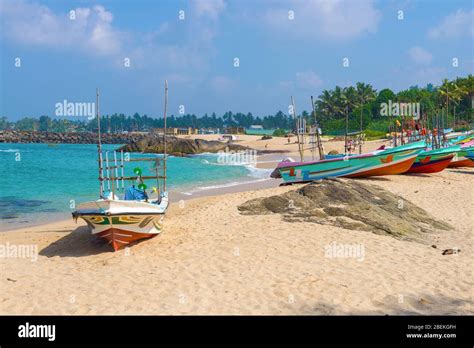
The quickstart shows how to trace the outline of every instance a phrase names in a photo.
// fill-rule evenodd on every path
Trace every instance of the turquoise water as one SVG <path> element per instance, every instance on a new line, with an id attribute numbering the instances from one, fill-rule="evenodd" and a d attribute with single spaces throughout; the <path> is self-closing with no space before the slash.
<path id="1" fill-rule="evenodd" d="M 35 213 L 45 215 L 71 211 L 71 203 L 80 203 L 98 198 L 99 187 L 97 161 L 97 146 L 92 144 L 59 144 L 55 146 L 49 146 L 45 144 L 6 144 L 0 143 L 0 159 L 2 175 L 0 177 L 0 224 L 10 224 L 14 221 L 20 220 L 24 222 L 31 220 Z M 170 157 L 167 162 L 168 190 L 185 193 L 211 186 L 225 185 L 226 183 L 252 179 L 256 173 L 245 166 L 239 165 L 222 165 L 217 162 L 217 154 L 203 154 L 198 156 L 188 157 Z M 126 165 L 129 175 L 136 166 L 142 167 L 144 173 L 151 167 L 153 162 L 135 162 Z M 120 145 L 103 145 L 104 150 L 115 150 Z M 141 156 L 150 157 L 150 155 L 131 154 L 131 158 Z M 148 187 L 155 186 L 151 180 Z"/>

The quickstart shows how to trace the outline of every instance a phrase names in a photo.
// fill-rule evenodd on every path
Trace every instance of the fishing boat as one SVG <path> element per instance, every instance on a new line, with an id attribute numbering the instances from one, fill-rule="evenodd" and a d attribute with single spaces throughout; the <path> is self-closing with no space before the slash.
<path id="1" fill-rule="evenodd" d="M 305 132 L 300 132 L 303 127 L 299 126 L 303 123 L 296 115 L 293 97 L 292 104 L 293 116 L 296 122 L 296 132 L 298 139 L 300 158 L 299 163 L 289 158 L 279 163 L 271 175 L 274 178 L 282 178 L 285 184 L 302 183 L 332 177 L 360 178 L 364 177 L 401 174 L 409 170 L 420 152 L 425 149 L 426 145 L 424 141 L 420 141 L 400 146 L 389 148 L 385 148 L 368 153 L 355 155 L 350 153 L 348 138 L 350 134 L 347 130 L 347 121 L 346 123 L 345 148 L 346 153 L 334 156 L 325 155 L 321 145 L 321 141 L 319 137 L 317 138 L 320 155 L 320 160 L 304 161 L 303 150 L 304 137 Z M 313 110 L 315 116 L 314 103 L 312 98 Z M 361 144 L 359 143 L 359 151 L 361 151 Z M 317 126 L 317 119 L 315 123 Z"/>
<path id="2" fill-rule="evenodd" d="M 124 158 L 124 151 L 103 151 L 101 144 L 99 105 L 99 93 L 96 94 L 96 112 L 98 124 L 98 154 L 100 193 L 98 200 L 79 204 L 77 208 L 72 214 L 75 221 L 80 218 L 85 221 L 92 234 L 104 240 L 111 245 L 114 251 L 118 250 L 129 245 L 135 241 L 155 236 L 163 230 L 163 219 L 168 207 L 168 193 L 166 189 L 166 130 L 167 82 L 165 82 L 164 140 L 164 153 L 162 157 L 142 158 Z M 125 163 L 149 161 L 154 162 L 153 175 L 146 175 L 141 167 L 135 167 L 132 175 L 127 176 Z M 156 180 L 156 185 L 151 192 L 147 192 L 146 180 Z M 125 188 L 125 182 L 131 182 L 130 187 Z"/>
<path id="3" fill-rule="evenodd" d="M 441 171 L 445 169 L 449 165 L 456 154 L 461 148 L 459 145 L 445 148 L 434 149 L 430 150 L 423 151 L 419 153 L 414 163 L 406 173 L 436 173 Z"/>
<path id="4" fill-rule="evenodd" d="M 474 162 L 468 157 L 468 153 L 473 152 L 474 150 L 474 140 L 470 140 L 465 142 L 461 142 L 460 148 L 456 151 L 455 155 L 448 167 L 452 168 L 463 167 L 474 167 Z"/>
<path id="5" fill-rule="evenodd" d="M 469 148 L 462 148 L 458 151 L 456 153 L 454 157 L 448 166 L 449 168 L 468 167 L 474 167 L 474 164 L 472 160 L 468 157 L 467 158 L 468 152 L 469 152 L 474 150 L 474 146 Z"/>
<path id="6" fill-rule="evenodd" d="M 277 169 L 285 184 L 307 182 L 332 177 L 360 178 L 374 176 L 393 175 L 402 174 L 409 170 L 419 154 L 425 147 L 425 142 L 418 142 L 364 154 L 339 157 L 307 162 L 299 162 L 283 161 L 278 164 Z"/>

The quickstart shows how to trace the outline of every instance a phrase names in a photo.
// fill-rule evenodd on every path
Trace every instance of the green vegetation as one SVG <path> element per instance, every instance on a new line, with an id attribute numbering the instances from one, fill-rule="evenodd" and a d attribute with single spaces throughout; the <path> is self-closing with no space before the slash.
<path id="1" fill-rule="evenodd" d="M 283 129 L 279 128 L 280 129 L 276 129 L 273 133 L 273 136 L 280 137 L 282 137 L 286 135 L 287 133 L 288 132 Z"/>
<path id="2" fill-rule="evenodd" d="M 456 130 L 464 130 L 472 126 L 473 118 L 472 100 L 474 99 L 474 78 L 471 74 L 464 78 L 457 78 L 451 81 L 444 80 L 441 86 L 436 87 L 430 84 L 422 88 L 414 86 L 396 93 L 389 89 L 383 89 L 378 92 L 369 84 L 358 82 L 355 87 L 351 86 L 344 88 L 337 86 L 332 90 L 323 90 L 315 102 L 316 116 L 324 134 L 339 135 L 344 134 L 347 114 L 349 131 L 356 131 L 362 129 L 367 130 L 366 135 L 376 136 L 387 132 L 389 123 L 394 119 L 381 115 L 381 103 L 397 102 L 404 103 L 420 103 L 420 108 L 423 115 L 433 116 L 438 113 L 443 113 L 447 128 L 456 124 Z M 235 113 L 229 111 L 220 117 L 215 114 L 199 117 L 193 114 L 178 116 L 171 115 L 167 120 L 168 127 L 218 128 L 222 130 L 226 127 L 242 127 L 247 128 L 253 125 L 262 125 L 264 129 L 276 129 L 273 135 L 280 134 L 284 129 L 293 130 L 295 126 L 292 117 L 279 111 L 274 115 L 258 117 L 251 114 Z M 53 118 L 45 115 L 38 118 L 25 117 L 15 122 L 11 122 L 5 117 L 0 117 L 0 130 L 10 129 L 23 130 L 38 130 L 56 132 L 87 131 L 96 131 L 97 126 L 95 120 L 78 121 L 77 119 Z M 147 131 L 153 128 L 163 128 L 163 119 L 135 113 L 132 117 L 122 114 L 104 115 L 101 119 L 101 128 L 105 131 L 118 132 L 129 131 Z M 314 114 L 304 111 L 300 114 L 306 119 L 308 125 L 314 124 Z M 301 100 L 301 105 L 310 104 Z M 446 109 L 449 110 L 446 118 Z"/>
<path id="3" fill-rule="evenodd" d="M 382 139 L 386 137 L 387 132 L 370 130 L 366 129 L 365 131 L 364 129 L 365 139 L 368 140 Z"/>

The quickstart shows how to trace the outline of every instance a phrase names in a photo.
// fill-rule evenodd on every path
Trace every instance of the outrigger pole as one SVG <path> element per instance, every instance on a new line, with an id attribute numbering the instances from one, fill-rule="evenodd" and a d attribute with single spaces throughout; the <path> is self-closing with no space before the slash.
<path id="1" fill-rule="evenodd" d="M 97 145 L 98 151 L 99 170 L 100 192 L 100 198 L 103 198 L 103 174 L 102 157 L 101 136 L 100 118 L 99 107 L 99 90 L 100 89 L 96 88 L 96 114 L 98 125 L 98 147 Z"/>
<path id="2" fill-rule="evenodd" d="M 300 125 L 298 121 L 298 119 L 296 115 L 295 103 L 294 102 L 293 96 L 291 96 L 291 100 L 292 106 L 293 117 L 295 121 L 296 129 L 296 134 L 298 142 L 298 145 L 300 157 L 301 162 L 303 162 L 303 156 L 304 158 L 303 151 L 303 145 L 301 140 L 300 142 L 300 131 L 299 127 Z"/>
<path id="3" fill-rule="evenodd" d="M 165 82 L 165 93 L 164 112 L 164 166 L 164 170 L 163 191 L 166 192 L 166 170 L 167 154 L 166 135 L 166 124 L 167 112 L 168 92 L 168 84 L 166 79 Z"/>
<path id="4" fill-rule="evenodd" d="M 345 151 L 345 155 L 347 154 L 348 150 L 348 106 L 346 105 L 345 111 L 346 116 L 345 121 L 345 145 L 344 147 Z"/>
<path id="5" fill-rule="evenodd" d="M 311 96 L 311 100 L 313 111 L 315 123 L 316 133 L 317 141 L 318 145 L 318 149 L 320 158 L 320 160 L 324 160 L 325 159 L 324 150 L 323 150 L 320 136 L 319 131 L 319 125 L 318 125 L 316 113 L 315 108 L 313 97 L 314 96 Z"/>

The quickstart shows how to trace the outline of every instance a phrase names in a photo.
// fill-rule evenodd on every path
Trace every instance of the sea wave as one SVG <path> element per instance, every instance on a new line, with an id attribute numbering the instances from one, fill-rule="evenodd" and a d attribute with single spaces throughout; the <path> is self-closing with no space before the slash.
<path id="1" fill-rule="evenodd" d="M 205 186 L 199 186 L 192 190 L 187 191 L 185 192 L 181 192 L 182 194 L 187 195 L 193 195 L 193 194 L 198 192 L 217 189 L 224 188 L 232 187 L 247 184 L 251 184 L 265 181 L 272 180 L 272 178 L 259 178 L 261 179 L 242 181 L 234 181 L 220 184 Z"/>

